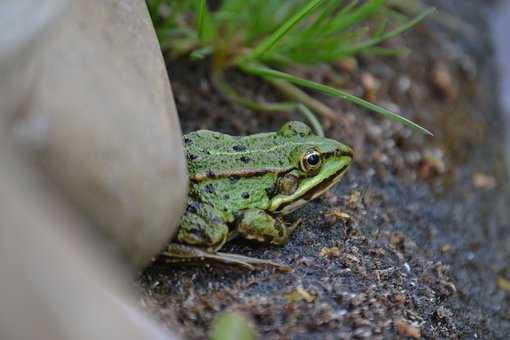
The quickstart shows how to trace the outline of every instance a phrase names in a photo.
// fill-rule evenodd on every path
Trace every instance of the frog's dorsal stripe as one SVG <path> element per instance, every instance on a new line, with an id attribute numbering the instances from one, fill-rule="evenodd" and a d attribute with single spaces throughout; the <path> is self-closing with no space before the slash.
<path id="1" fill-rule="evenodd" d="M 233 171 L 227 171 L 217 172 L 209 171 L 205 173 L 199 173 L 194 175 L 190 177 L 190 180 L 198 182 L 210 178 L 222 178 L 233 177 L 234 179 L 237 177 L 247 177 L 267 174 L 268 173 L 278 174 L 281 173 L 285 173 L 292 170 L 293 168 L 291 165 L 286 168 L 277 167 L 273 168 L 249 169 L 245 169 Z"/>
<path id="2" fill-rule="evenodd" d="M 317 145 L 318 143 L 312 144 L 314 143 L 292 142 L 287 142 L 283 145 L 277 145 L 266 147 L 265 144 L 263 148 L 246 150 L 241 152 L 235 151 L 227 151 L 219 150 L 219 153 L 212 149 L 210 156 L 226 156 L 233 157 L 238 155 L 261 154 L 266 154 L 280 151 L 286 149 L 291 149 L 297 146 L 309 144 L 311 146 Z"/>

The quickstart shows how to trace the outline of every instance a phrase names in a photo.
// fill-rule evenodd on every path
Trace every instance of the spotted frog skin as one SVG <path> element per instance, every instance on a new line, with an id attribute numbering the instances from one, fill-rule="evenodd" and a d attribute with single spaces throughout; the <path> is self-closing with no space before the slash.
<path id="1" fill-rule="evenodd" d="M 238 137 L 212 131 L 204 130 L 192 132 L 184 136 L 184 142 L 190 181 L 187 208 L 181 220 L 177 235 L 166 252 L 169 259 L 175 262 L 207 259 L 238 264 L 251 268 L 260 264 L 277 264 L 267 261 L 237 255 L 217 252 L 226 242 L 237 237 L 279 245 L 284 244 L 299 222 L 289 225 L 284 222 L 282 217 L 319 196 L 340 180 L 351 163 L 353 155 L 351 148 L 337 141 L 315 135 L 308 126 L 300 122 L 292 121 L 285 124 L 276 132 L 262 133 L 244 137 Z"/>

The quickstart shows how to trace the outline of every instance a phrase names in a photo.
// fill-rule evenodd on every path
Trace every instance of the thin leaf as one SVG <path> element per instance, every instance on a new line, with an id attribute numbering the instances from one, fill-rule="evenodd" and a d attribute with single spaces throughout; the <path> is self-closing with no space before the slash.
<path id="1" fill-rule="evenodd" d="M 290 18 L 284 23 L 271 35 L 254 48 L 250 54 L 249 53 L 249 58 L 253 59 L 257 59 L 272 48 L 276 44 L 285 36 L 285 34 L 303 19 L 311 13 L 315 8 L 321 4 L 325 0 L 314 0 L 310 2 L 294 15 Z"/>
<path id="2" fill-rule="evenodd" d="M 297 104 L 297 107 L 301 114 L 305 117 L 312 127 L 316 135 L 317 135 L 324 138 L 325 134 L 321 124 L 315 115 L 309 108 L 302 104 Z"/>
<path id="3" fill-rule="evenodd" d="M 196 16 L 195 28 L 198 34 L 198 38 L 203 44 L 207 45 L 212 43 L 216 38 L 216 27 L 217 23 L 212 16 L 207 6 L 206 0 L 200 0 L 200 2 L 191 2 L 195 4 Z M 181 2 L 186 4 L 186 0 Z M 179 1 L 176 3 L 181 3 Z M 186 22 L 186 20 L 183 21 Z"/>
<path id="4" fill-rule="evenodd" d="M 204 22 L 207 10 L 206 1 L 207 0 L 200 0 L 200 1 L 197 18 L 197 29 L 199 34 L 199 38 L 202 39 L 204 38 L 205 32 Z"/>
<path id="5" fill-rule="evenodd" d="M 375 45 L 379 44 L 384 41 L 390 39 L 399 35 L 405 31 L 411 28 L 421 21 L 427 16 L 434 12 L 436 8 L 430 8 L 423 12 L 413 19 L 395 29 L 395 30 L 385 33 L 378 37 L 375 37 L 366 41 L 343 48 L 339 53 L 341 55 L 353 54 L 359 51 Z"/>
<path id="6" fill-rule="evenodd" d="M 377 12 L 384 4 L 385 0 L 372 0 L 356 8 L 349 12 L 345 15 L 340 14 L 332 21 L 329 29 L 328 30 L 328 34 L 335 32 L 339 32 L 351 27 L 362 20 L 371 15 Z"/>
<path id="7" fill-rule="evenodd" d="M 384 18 L 383 21 L 376 30 L 373 35 L 375 37 L 380 37 L 385 33 L 387 28 L 389 24 L 389 22 L 388 18 Z"/>
<path id="8" fill-rule="evenodd" d="M 406 54 L 410 52 L 410 49 L 405 47 L 395 48 L 388 48 L 380 47 L 374 46 L 376 47 L 370 47 L 363 50 L 362 53 L 366 54 L 373 55 L 388 57 L 394 57 Z"/>
<path id="9" fill-rule="evenodd" d="M 194 60 L 198 60 L 203 59 L 207 56 L 211 54 L 213 50 L 211 46 L 206 46 L 193 51 L 190 55 L 190 59 Z"/>
<path id="10" fill-rule="evenodd" d="M 357 0 L 353 0 L 343 8 L 341 9 L 339 13 L 340 15 L 342 14 L 347 13 L 353 9 L 358 3 L 359 1 Z"/>
<path id="11" fill-rule="evenodd" d="M 239 67 L 247 73 L 263 77 L 268 77 L 287 80 L 288 81 L 295 84 L 322 92 L 354 103 L 372 111 L 379 113 L 388 118 L 408 126 L 416 130 L 429 135 L 433 135 L 429 130 L 398 114 L 374 104 L 362 99 L 343 91 L 318 83 L 294 76 L 290 74 L 265 67 L 251 64 L 240 64 Z"/>
<path id="12" fill-rule="evenodd" d="M 324 24 L 330 20 L 332 15 L 335 10 L 340 4 L 342 0 L 337 0 L 329 2 L 323 9 L 322 12 L 312 25 L 302 34 L 309 35 L 313 35 L 320 31 Z"/>

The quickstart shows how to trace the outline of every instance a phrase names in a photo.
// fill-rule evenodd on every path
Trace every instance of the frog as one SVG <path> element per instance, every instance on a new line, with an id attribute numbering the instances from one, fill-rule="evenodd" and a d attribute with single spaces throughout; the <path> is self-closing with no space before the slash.
<path id="1" fill-rule="evenodd" d="M 307 124 L 297 121 L 288 121 L 278 131 L 260 133 L 241 137 L 208 130 L 200 130 L 188 133 L 183 138 L 189 178 L 189 189 L 186 209 L 181 219 L 176 235 L 164 253 L 169 262 L 199 262 L 207 260 L 240 265 L 249 269 L 270 265 L 282 268 L 286 266 L 273 261 L 220 252 L 225 243 L 237 238 L 242 238 L 258 242 L 283 246 L 300 223 L 300 219 L 292 223 L 285 222 L 284 217 L 324 193 L 341 180 L 353 160 L 353 148 L 338 141 L 315 134 Z"/>

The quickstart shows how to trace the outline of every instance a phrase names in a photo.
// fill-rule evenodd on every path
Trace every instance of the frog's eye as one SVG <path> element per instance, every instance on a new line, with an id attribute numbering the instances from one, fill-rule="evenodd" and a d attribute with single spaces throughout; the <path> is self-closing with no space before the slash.
<path id="1" fill-rule="evenodd" d="M 300 164 L 301 165 L 301 169 L 306 172 L 312 172 L 320 168 L 321 164 L 321 157 L 320 153 L 316 150 L 311 150 L 309 151 L 308 151 L 304 154 Z"/>

